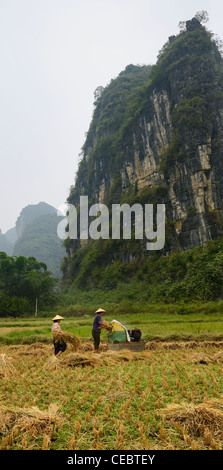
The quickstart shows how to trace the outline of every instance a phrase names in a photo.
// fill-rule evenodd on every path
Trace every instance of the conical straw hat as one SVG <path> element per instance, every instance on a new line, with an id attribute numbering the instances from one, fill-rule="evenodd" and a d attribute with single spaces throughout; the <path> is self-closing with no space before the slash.
<path id="1" fill-rule="evenodd" d="M 101 308 L 100 308 L 94 312 L 97 313 L 102 313 L 107 311 L 105 310 L 104 310 Z"/>
<path id="2" fill-rule="evenodd" d="M 65 318 L 61 317 L 63 316 L 57 315 L 51 320 L 53 321 L 58 320 L 62 320 Z"/>

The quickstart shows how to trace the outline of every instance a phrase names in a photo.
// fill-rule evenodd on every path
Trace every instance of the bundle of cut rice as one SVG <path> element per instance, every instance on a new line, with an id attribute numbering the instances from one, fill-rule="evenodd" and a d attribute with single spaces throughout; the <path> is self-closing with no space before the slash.
<path id="1" fill-rule="evenodd" d="M 104 353 L 100 356 L 101 362 L 104 364 L 110 365 L 114 364 L 114 365 L 120 362 L 127 362 L 135 360 L 135 354 L 130 351 L 126 349 L 125 349 L 118 351 L 119 352 L 108 351 Z"/>
<path id="2" fill-rule="evenodd" d="M 16 370 L 11 361 L 11 357 L 10 359 L 6 354 L 2 353 L 4 354 L 0 354 L 0 376 L 7 378 L 8 376 L 16 373 Z"/>
<path id="3" fill-rule="evenodd" d="M 77 351 L 79 349 L 81 342 L 77 337 L 73 335 L 68 333 L 64 333 L 63 336 L 65 342 L 70 344 L 73 351 Z"/>
<path id="4" fill-rule="evenodd" d="M 100 354 L 94 354 L 93 352 L 77 353 L 72 353 L 65 357 L 60 361 L 60 365 L 64 365 L 73 367 L 78 366 L 89 366 L 89 365 L 93 367 L 99 364 L 106 366 L 112 366 L 117 364 L 121 362 L 138 360 L 142 357 L 137 354 L 134 355 L 133 353 L 127 350 L 122 350 L 118 352 L 107 351 Z"/>
<path id="5" fill-rule="evenodd" d="M 13 425 L 13 430 L 17 429 L 24 433 L 28 432 L 35 437 L 40 433 L 47 433 L 52 435 L 56 424 L 62 426 L 64 423 L 58 404 L 51 403 L 48 410 L 43 411 L 35 407 L 28 408 L 24 408 L 9 406 L 0 405 L 0 432 L 5 434 Z"/>
<path id="6" fill-rule="evenodd" d="M 75 336 L 71 334 L 67 333 L 63 333 L 63 334 L 57 331 L 53 332 L 53 338 L 55 342 L 59 344 L 68 343 L 70 344 L 73 351 L 77 351 L 80 346 L 81 343 L 79 339 Z"/>
<path id="7" fill-rule="evenodd" d="M 88 365 L 93 366 L 97 363 L 98 363 L 100 359 L 98 356 L 91 354 L 93 353 L 88 354 L 72 353 L 74 354 L 70 354 L 65 358 L 60 361 L 60 363 L 68 366 L 74 367 L 79 366 L 83 366 L 83 367 Z"/>
<path id="8" fill-rule="evenodd" d="M 17 419 L 14 428 L 18 428 L 23 432 L 27 432 L 31 430 L 33 431 L 33 435 L 40 433 L 45 433 L 52 434 L 55 424 L 59 425 L 63 425 L 63 419 L 60 413 L 60 405 L 52 403 L 47 410 L 43 411 L 37 408 L 38 407 L 33 407 L 29 409 L 20 409 L 16 410 L 17 414 Z"/>
<path id="9" fill-rule="evenodd" d="M 160 410 L 160 413 L 163 417 L 182 424 L 194 435 L 204 436 L 205 430 L 209 430 L 212 434 L 212 436 L 223 437 L 223 399 L 217 400 L 218 399 L 213 399 L 197 405 L 191 403 L 189 404 L 170 404 L 167 408 Z"/>
<path id="10" fill-rule="evenodd" d="M 0 404 L 0 435 L 5 435 L 9 432 L 8 431 L 12 425 L 13 423 L 14 425 L 15 418 L 12 414 L 8 412 L 7 407 L 4 406 Z"/>
<path id="11" fill-rule="evenodd" d="M 210 363 L 214 363 L 217 361 L 214 359 L 214 355 L 212 356 L 203 352 L 195 351 L 197 352 L 193 352 L 189 355 L 188 362 L 191 362 L 195 364 L 204 364 L 206 365 Z"/>
<path id="12" fill-rule="evenodd" d="M 61 343 L 63 340 L 63 336 L 61 332 L 57 330 L 54 330 L 52 334 L 53 340 L 57 343 L 61 344 Z"/>
<path id="13" fill-rule="evenodd" d="M 93 344 L 89 342 L 82 342 L 80 346 L 80 350 L 83 351 L 87 352 L 89 351 L 93 351 Z"/>
<path id="14" fill-rule="evenodd" d="M 60 361 L 54 356 L 53 356 L 49 358 L 46 362 L 44 366 L 44 369 L 49 370 L 56 370 L 60 369 L 61 365 L 61 361 Z"/>

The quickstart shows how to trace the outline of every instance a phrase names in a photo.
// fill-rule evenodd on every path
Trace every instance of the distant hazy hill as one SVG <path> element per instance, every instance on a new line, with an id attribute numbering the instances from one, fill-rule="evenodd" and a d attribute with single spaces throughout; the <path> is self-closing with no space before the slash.
<path id="1" fill-rule="evenodd" d="M 10 242 L 6 235 L 7 234 L 2 234 L 1 229 L 0 231 L 0 251 L 7 253 L 8 256 L 11 256 L 13 252 L 13 243 Z"/>
<path id="2" fill-rule="evenodd" d="M 61 277 L 60 268 L 61 264 L 65 255 L 65 250 L 57 234 L 57 225 L 64 217 L 58 217 L 55 209 L 48 213 L 39 216 L 32 219 L 33 213 L 30 212 L 30 205 L 22 211 L 26 218 L 20 220 L 19 224 L 21 224 L 19 230 L 22 228 L 22 233 L 20 237 L 16 242 L 14 248 L 14 255 L 18 256 L 35 257 L 37 261 L 46 263 L 48 270 L 52 272 L 56 276 Z M 29 216 L 31 222 L 27 223 Z M 35 211 L 36 214 L 39 211 Z M 45 206 L 52 207 L 47 205 Z"/>
<path id="3" fill-rule="evenodd" d="M 52 206 L 44 202 L 39 202 L 41 203 L 29 205 L 22 209 L 22 210 L 16 222 L 16 227 L 17 237 L 20 238 L 26 226 L 31 223 L 34 219 L 43 215 L 54 213 L 55 214 L 56 213 L 56 209 Z"/>
<path id="4" fill-rule="evenodd" d="M 47 265 L 47 269 L 52 272 L 53 276 L 61 277 L 60 267 L 66 252 L 57 234 L 57 227 L 62 217 L 57 216 L 57 210 L 52 206 L 44 202 L 39 202 L 41 203 L 28 205 L 23 209 L 17 219 L 15 227 L 9 230 L 4 234 L 0 231 L 0 252 L 3 251 L 9 256 L 16 255 L 14 256 L 35 257 L 38 262 L 43 262 Z"/>

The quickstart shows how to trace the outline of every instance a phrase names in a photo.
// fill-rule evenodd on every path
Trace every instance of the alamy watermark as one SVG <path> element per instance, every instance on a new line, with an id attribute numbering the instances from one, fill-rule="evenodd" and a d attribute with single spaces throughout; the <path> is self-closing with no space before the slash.
<path id="1" fill-rule="evenodd" d="M 157 204 L 155 215 L 153 204 L 146 204 L 143 206 L 137 202 L 131 206 L 125 203 L 121 204 L 112 204 L 111 215 L 106 205 L 101 203 L 96 203 L 89 208 L 88 196 L 80 196 L 80 202 L 78 210 L 73 204 L 62 204 L 58 209 L 57 215 L 65 215 L 64 219 L 60 221 L 57 227 L 57 233 L 60 239 L 64 240 L 68 238 L 73 239 L 87 240 L 90 238 L 96 240 L 100 238 L 109 240 L 111 231 L 111 239 L 122 239 L 127 240 L 132 238 L 132 227 L 134 226 L 134 233 L 135 239 L 141 240 L 147 238 L 146 250 L 160 250 L 164 247 L 165 241 L 165 204 Z M 132 217 L 134 214 L 134 225 L 132 224 Z"/>

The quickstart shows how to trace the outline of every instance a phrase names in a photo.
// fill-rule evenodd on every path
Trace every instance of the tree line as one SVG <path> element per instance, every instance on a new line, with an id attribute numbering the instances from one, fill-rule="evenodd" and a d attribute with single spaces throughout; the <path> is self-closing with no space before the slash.
<path id="1" fill-rule="evenodd" d="M 45 263 L 39 262 L 33 257 L 27 258 L 23 256 L 8 256 L 5 252 L 0 252 L 0 316 L 19 316 L 30 313 L 34 310 L 36 299 L 38 299 L 38 304 L 41 308 L 52 303 L 54 298 L 58 280 L 47 270 L 47 266 Z"/>

